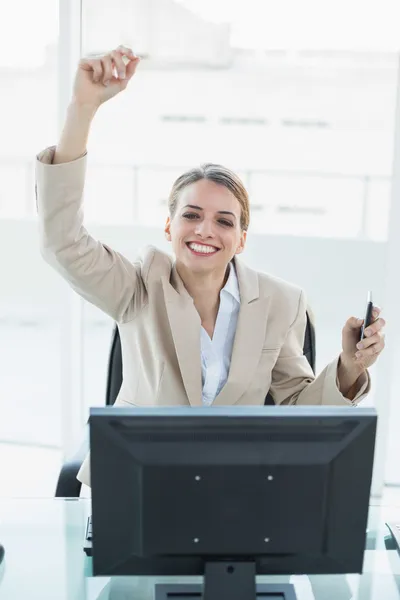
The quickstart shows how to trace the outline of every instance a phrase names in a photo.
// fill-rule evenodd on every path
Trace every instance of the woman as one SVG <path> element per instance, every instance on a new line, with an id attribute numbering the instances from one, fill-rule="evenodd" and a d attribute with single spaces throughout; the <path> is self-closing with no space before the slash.
<path id="1" fill-rule="evenodd" d="M 86 145 L 90 126 L 99 106 L 126 88 L 140 62 L 130 49 L 121 46 L 109 54 L 80 61 L 65 125 L 58 147 L 45 149 L 37 159 L 37 199 L 43 256 L 71 285 L 77 292 L 115 319 L 119 326 L 123 356 L 123 382 L 116 404 L 125 406 L 218 405 L 262 405 L 269 390 L 276 404 L 355 405 L 369 390 L 368 367 L 374 363 L 385 345 L 382 330 L 385 323 L 374 307 L 375 322 L 368 328 L 362 348 L 358 343 L 362 321 L 351 317 L 343 328 L 343 346 L 341 354 L 316 379 L 302 351 L 306 321 L 306 300 L 302 290 L 284 281 L 246 267 L 236 256 L 244 251 L 249 221 L 249 200 L 242 183 L 234 173 L 218 165 L 206 165 L 183 174 L 175 183 L 171 192 L 165 234 L 173 249 L 175 260 L 152 246 L 134 263 L 88 235 L 82 224 L 82 203 L 86 162 Z M 83 482 L 90 483 L 87 459 L 77 477 Z"/>

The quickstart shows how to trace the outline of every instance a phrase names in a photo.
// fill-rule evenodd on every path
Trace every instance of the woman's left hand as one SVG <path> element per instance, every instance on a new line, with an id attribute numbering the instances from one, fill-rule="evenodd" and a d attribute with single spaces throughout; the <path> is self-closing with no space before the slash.
<path id="1" fill-rule="evenodd" d="M 379 307 L 374 306 L 372 314 L 374 320 L 369 327 L 366 328 L 364 333 L 366 337 L 362 340 L 360 340 L 361 327 L 364 320 L 353 317 L 348 319 L 342 331 L 342 348 L 341 361 L 346 365 L 362 372 L 374 364 L 385 346 L 385 336 L 382 330 L 386 324 L 385 320 L 379 316 L 382 310 Z"/>

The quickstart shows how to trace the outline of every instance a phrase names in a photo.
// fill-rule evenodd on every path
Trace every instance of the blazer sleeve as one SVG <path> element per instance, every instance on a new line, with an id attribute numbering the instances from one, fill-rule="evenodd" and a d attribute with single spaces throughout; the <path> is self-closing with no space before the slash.
<path id="1" fill-rule="evenodd" d="M 316 378 L 307 359 L 303 354 L 303 347 L 306 324 L 306 300 L 303 290 L 300 295 L 298 310 L 296 317 L 289 330 L 273 370 L 270 392 L 276 404 L 283 405 L 321 405 L 354 406 L 363 399 L 370 390 L 370 378 L 368 373 L 360 378 L 360 388 L 354 399 L 350 400 L 343 396 L 339 389 L 337 375 L 338 357 L 326 366 Z"/>
<path id="2" fill-rule="evenodd" d="M 36 198 L 39 223 L 40 251 L 43 257 L 71 286 L 76 292 L 117 321 L 124 320 L 128 307 L 135 309 L 141 302 L 144 291 L 141 276 L 141 263 L 133 263 L 109 247 L 90 236 L 83 224 L 83 197 L 86 169 L 86 153 L 76 160 L 56 165 L 52 164 L 56 147 L 51 147 L 38 154 L 36 162 Z"/>

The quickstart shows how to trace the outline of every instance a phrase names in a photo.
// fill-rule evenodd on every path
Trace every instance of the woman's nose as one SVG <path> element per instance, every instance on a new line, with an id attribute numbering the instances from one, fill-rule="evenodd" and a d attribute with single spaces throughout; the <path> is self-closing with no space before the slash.
<path id="1" fill-rule="evenodd" d="M 213 224 L 205 220 L 200 221 L 202 222 L 197 222 L 196 224 L 195 233 L 203 237 L 212 237 L 214 236 L 213 229 Z"/>

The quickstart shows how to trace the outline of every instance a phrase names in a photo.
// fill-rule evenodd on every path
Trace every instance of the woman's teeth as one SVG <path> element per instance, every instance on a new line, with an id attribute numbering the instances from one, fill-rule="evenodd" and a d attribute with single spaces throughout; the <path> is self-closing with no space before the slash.
<path id="1" fill-rule="evenodd" d="M 216 252 L 218 250 L 215 248 L 210 246 L 206 246 L 198 244 L 192 243 L 194 244 L 188 244 L 189 248 L 195 251 L 196 252 L 207 254 Z"/>

